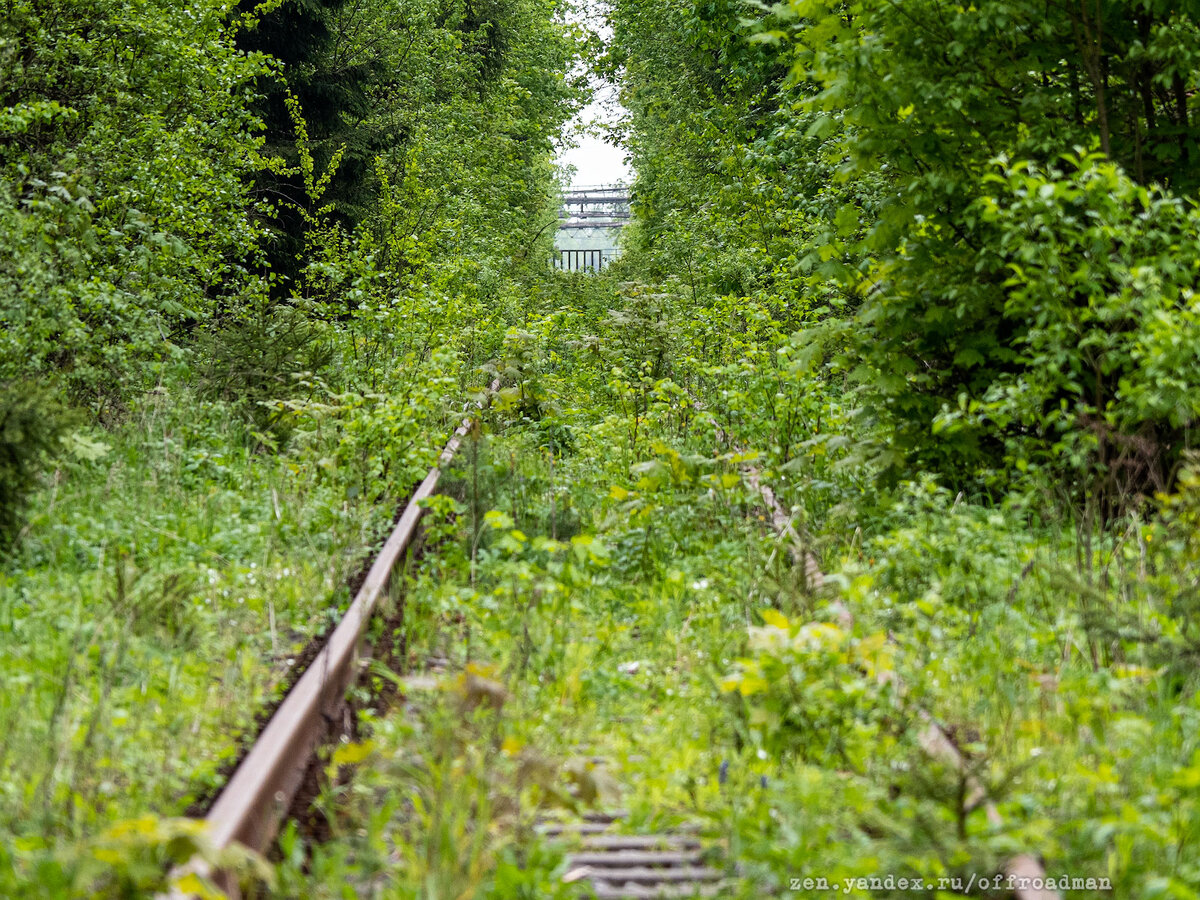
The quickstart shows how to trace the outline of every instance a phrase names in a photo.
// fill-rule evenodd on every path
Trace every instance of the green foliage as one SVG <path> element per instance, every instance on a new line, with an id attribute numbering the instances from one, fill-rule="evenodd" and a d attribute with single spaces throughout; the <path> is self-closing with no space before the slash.
<path id="1" fill-rule="evenodd" d="M 238 844 L 219 852 L 210 845 L 203 823 L 192 819 L 162 819 L 148 816 L 116 823 L 87 844 L 61 853 L 49 852 L 43 847 L 0 848 L 0 886 L 11 896 L 22 896 L 32 887 L 23 872 L 34 872 L 38 896 L 60 900 L 84 896 L 101 900 L 146 896 L 177 890 L 205 900 L 218 900 L 225 896 L 213 883 L 193 873 L 174 878 L 169 874 L 195 858 L 230 873 L 248 885 L 271 885 L 275 874 L 262 858 Z"/>
<path id="2" fill-rule="evenodd" d="M 959 397 L 959 412 L 945 412 L 935 420 L 934 432 L 955 421 L 987 422 L 981 431 L 1010 436 L 1009 456 L 1015 464 L 1046 462 L 1065 455 L 1079 470 L 1092 461 L 1105 481 L 1087 485 L 1098 497 L 1122 498 L 1147 489 L 1165 490 L 1200 409 L 1190 399 L 1200 375 L 1195 356 L 1185 350 L 1197 337 L 1197 311 L 1190 299 L 1195 276 L 1192 247 L 1200 240 L 1200 220 L 1178 198 L 1136 187 L 1114 165 L 1090 158 L 1069 163 L 1075 171 L 1042 171 L 1029 164 L 1002 167 L 984 179 L 989 188 L 975 207 L 987 248 L 976 256 L 975 271 L 1006 272 L 1001 307 L 987 314 L 997 332 L 1008 335 L 1005 346 L 960 342 L 952 367 L 973 372 L 966 398 Z M 905 380 L 921 389 L 923 376 L 936 383 L 937 371 Z M 909 295 L 905 285 L 895 295 Z"/>
<path id="3" fill-rule="evenodd" d="M 1189 193 L 1198 184 L 1188 162 L 1196 151 L 1197 125 L 1187 83 L 1195 69 L 1200 32 L 1193 10 L 1154 0 L 1123 0 L 1089 8 L 1067 3 L 1040 4 L 1026 0 L 994 0 L 969 6 L 947 7 L 932 0 L 901 6 L 869 0 L 841 4 L 811 0 L 793 0 L 775 11 L 790 19 L 773 36 L 789 31 L 796 41 L 789 53 L 797 78 L 812 79 L 820 90 L 815 105 L 848 128 L 843 146 L 857 168 L 875 170 L 885 166 L 902 189 L 887 202 L 898 214 L 882 217 L 892 239 L 910 226 L 905 214 L 953 215 L 972 201 L 978 173 L 999 153 L 1047 163 L 1072 146 L 1097 147 L 1142 183 L 1165 182 L 1178 192 Z"/>
<path id="4" fill-rule="evenodd" d="M 351 501 L 361 497 L 401 496 L 419 480 L 436 459 L 441 450 L 438 423 L 446 432 L 454 427 L 445 415 L 445 399 L 458 380 L 453 375 L 456 359 L 451 350 L 436 350 L 427 361 L 411 356 L 396 359 L 384 382 L 387 392 L 331 391 L 328 385 L 319 380 L 301 380 L 297 386 L 308 390 L 314 399 L 291 398 L 271 404 L 283 423 L 295 429 L 292 444 L 299 452 L 317 455 L 317 477 L 339 488 Z"/>
<path id="5" fill-rule="evenodd" d="M 11 3 L 0 23 L 0 385 L 0 531 L 24 534 L 0 576 L 0 893 L 140 896 L 161 889 L 165 863 L 195 849 L 168 817 L 209 790 L 255 714 L 281 687 L 306 642 L 333 622 L 349 597 L 345 586 L 460 420 L 479 365 L 496 353 L 542 267 L 543 222 L 554 220 L 553 140 L 585 91 L 569 70 L 579 41 L 551 1 L 394 3 L 79 3 Z M 106 431 L 64 432 L 54 395 L 30 384 L 54 384 Z M 507 860 L 506 883 L 530 893 L 517 864 Z M 57 466 L 54 480 L 37 477 L 50 455 Z M 106 829 L 135 821 L 112 842 Z"/>
<path id="6" fill-rule="evenodd" d="M 795 325 L 811 305 L 798 289 L 816 274 L 823 281 L 847 268 L 842 257 L 815 253 L 830 219 L 850 202 L 865 202 L 871 193 L 867 179 L 850 184 L 835 182 L 836 161 L 823 153 L 835 129 L 821 127 L 817 116 L 797 110 L 811 91 L 788 82 L 789 62 L 752 36 L 778 24 L 776 15 L 735 2 L 701 3 L 657 3 L 625 0 L 612 4 L 609 18 L 615 34 L 601 70 L 621 79 L 623 104 L 630 114 L 617 131 L 628 148 L 637 177 L 632 190 L 637 220 L 621 237 L 629 271 L 680 279 L 695 302 L 710 294 L 744 297 L 760 292 L 778 297 L 777 314 Z M 851 298 L 834 284 L 818 290 L 840 309 Z"/>
<path id="7" fill-rule="evenodd" d="M 1083 479 L 1074 488 L 1111 505 L 1138 494 L 1167 487 L 1196 417 L 1189 387 L 1200 374 L 1185 351 L 1196 322 L 1189 298 L 1194 274 L 1187 249 L 1197 241 L 1197 220 L 1179 199 L 1136 186 L 1112 164 L 1090 157 L 1065 160 L 1063 170 L 1001 161 L 984 178 L 980 196 L 961 218 L 981 245 L 974 251 L 936 225 L 927 225 L 905 241 L 899 259 L 876 267 L 882 286 L 858 317 L 873 337 L 871 342 L 854 341 L 851 361 L 893 425 L 895 445 L 929 468 L 975 474 L 1002 459 L 1009 469 L 1047 467 L 1052 473 L 1067 469 Z M 965 329 L 967 320 L 986 323 L 986 328 Z"/>
<path id="8" fill-rule="evenodd" d="M 747 726 L 751 743 L 777 758 L 794 755 L 805 762 L 837 766 L 857 771 L 863 770 L 871 757 L 883 755 L 889 717 L 896 715 L 889 695 L 894 693 L 892 651 L 883 632 L 859 639 L 833 624 L 818 622 L 795 626 L 774 609 L 764 612 L 765 626 L 750 631 L 749 648 L 753 655 L 739 660 L 733 673 L 722 682 L 722 690 L 736 693 L 748 701 Z"/>
<path id="9" fill-rule="evenodd" d="M 0 387 L 0 553 L 6 551 L 13 542 L 22 523 L 27 499 L 38 487 L 38 479 L 47 461 L 60 451 L 59 440 L 63 434 L 66 422 L 63 412 L 50 392 L 31 383 L 11 383 Z"/>
<path id="10" fill-rule="evenodd" d="M 222 401 L 260 432 L 279 424 L 272 402 L 293 396 L 297 378 L 315 376 L 331 362 L 334 354 L 331 337 L 320 323 L 295 306 L 273 306 L 261 302 L 206 332 L 198 341 L 199 373 L 202 395 Z"/>
<path id="11" fill-rule="evenodd" d="M 577 37 L 558 19 L 554 4 L 545 0 L 474 4 L 453 0 L 342 2 L 297 2 L 285 3 L 239 40 L 243 46 L 268 52 L 285 64 L 279 77 L 261 83 L 269 147 L 288 163 L 262 179 L 262 190 L 274 207 L 272 227 L 277 239 L 266 249 L 283 289 L 311 296 L 313 251 L 310 220 L 318 203 L 311 190 L 311 168 L 329 172 L 322 202 L 331 204 L 329 223 L 349 236 L 364 228 L 372 247 L 386 248 L 385 268 L 396 276 L 419 279 L 432 259 L 529 256 L 538 227 L 526 228 L 529 218 L 545 220 L 553 174 L 548 161 L 560 128 L 582 97 L 583 84 L 566 74 L 578 50 Z M 302 109 L 309 125 L 298 146 L 294 141 L 294 106 Z"/>
<path id="12" fill-rule="evenodd" d="M 170 3 L 79 2 L 65 0 L 48 4 L 20 2 L 7 8 L 0 32 L 0 260 L 0 379 L 60 374 L 73 396 L 104 412 L 162 361 L 176 357 L 188 329 L 209 317 L 219 300 L 247 283 L 245 267 L 257 240 L 246 180 L 257 165 L 258 122 L 244 105 L 250 80 L 265 69 L 262 57 L 237 53 L 223 0 L 182 6 Z"/>
<path id="13" fill-rule="evenodd" d="M 251 454 L 227 408 L 164 392 L 153 394 L 130 412 L 130 424 L 99 442 L 77 434 L 58 459 L 60 477 L 31 498 L 27 533 L 0 577 L 0 655 L 2 674 L 0 822 L 6 841 L 37 837 L 42 847 L 66 852 L 71 838 L 93 836 L 116 820 L 146 813 L 180 813 L 209 783 L 231 748 L 230 735 L 247 728 L 262 697 L 271 695 L 308 636 L 326 626 L 330 608 L 347 601 L 343 582 L 390 513 L 346 503 L 344 493 L 316 483 L 317 461 L 298 454 Z M 47 747 L 43 754 L 22 753 L 22 745 Z"/>
<path id="14" fill-rule="evenodd" d="M 1186 787 L 1194 762 L 1195 678 L 1189 670 L 1187 590 L 1195 574 L 1178 564 L 1194 501 L 1190 488 L 1169 502 L 1178 523 L 1098 536 L 1090 546 L 1068 523 L 1040 520 L 1020 493 L 994 508 L 976 505 L 926 479 L 878 497 L 861 470 L 870 466 L 830 430 L 851 428 L 832 386 L 817 383 L 802 348 L 758 318 L 753 297 L 727 302 L 725 318 L 650 335 L 622 322 L 669 315 L 688 293 L 562 281 L 570 296 L 546 294 L 511 337 L 495 370 L 536 388 L 576 437 L 576 453 L 564 456 L 543 453 L 527 420 L 497 408 L 459 463 L 453 517 L 438 523 L 439 551 L 424 558 L 408 593 L 410 646 L 426 646 L 449 671 L 421 673 L 426 651 L 411 657 L 410 689 L 454 697 L 457 666 L 491 664 L 507 691 L 501 745 L 523 760 L 525 748 L 573 745 L 606 758 L 603 790 L 620 790 L 634 831 L 687 817 L 728 848 L 743 882 L 729 896 L 759 897 L 785 890 L 800 855 L 830 878 L 893 871 L 897 877 L 962 878 L 997 873 L 1019 851 L 1043 854 L 1049 872 L 1107 879 L 1129 896 L 1188 896 L 1197 816 Z M 321 851 L 317 891 L 383 877 L 391 886 L 420 873 L 448 884 L 479 851 L 478 836 L 458 818 L 464 806 L 488 811 L 468 752 L 457 791 L 435 779 L 428 738 L 488 745 L 469 724 L 414 730 L 411 714 L 376 722 L 370 761 L 340 792 L 341 834 Z M 742 476 L 751 465 L 774 487 L 801 525 L 823 529 L 822 508 L 841 501 L 823 540 L 830 587 L 814 594 L 765 519 L 763 501 Z M 662 340 L 670 370 L 712 400 L 706 410 L 674 380 L 649 379 L 644 402 L 629 410 L 627 392 L 643 384 L 612 375 L 614 361 L 639 372 L 652 370 Z M 965 772 L 928 754 L 920 738 L 931 722 L 938 722 L 966 757 Z M 427 853 L 382 871 L 380 840 L 390 830 Z M 717 334 L 728 344 L 703 367 L 688 359 Z M 990 822 L 972 784 L 981 784 L 1005 821 Z M 546 877 L 536 854 L 525 849 L 527 879 Z M 487 877 L 470 882 L 475 896 L 495 896 Z M 527 849 L 517 822 L 498 830 Z M 639 423 L 636 445 L 626 443 L 631 419 Z M 519 809 L 549 814 L 530 797 Z"/>
<path id="15" fill-rule="evenodd" d="M 569 898 L 560 852 L 530 833 L 538 817 L 624 802 L 632 829 L 691 820 L 726 849 L 743 897 L 783 894 L 799 858 L 835 877 L 890 870 L 929 877 L 999 871 L 1016 852 L 1041 853 L 1050 871 L 1112 878 L 1116 896 L 1194 898 L 1198 841 L 1197 476 L 1188 468 L 1197 416 L 1195 166 L 1197 27 L 1190 11 L 1147 0 L 1080 6 L 996 0 L 973 6 L 796 0 L 778 8 L 710 0 L 613 0 L 611 44 L 598 69 L 621 77 L 637 213 L 615 281 L 543 271 L 555 211 L 554 139 L 587 92 L 572 68 L 585 42 L 553 0 L 295 0 L 265 4 L 13 3 L 0 29 L 0 472 L 0 532 L 22 531 L 0 586 L 0 893 L 136 895 L 162 889 L 163 865 L 205 848 L 193 828 L 169 818 L 216 781 L 219 765 L 304 646 L 348 601 L 347 582 L 475 396 L 493 400 L 429 509 L 426 552 L 407 568 L 395 674 L 375 664 L 370 680 L 402 689 L 399 716 L 363 693 L 363 739 L 332 751 L 323 806 L 334 840 L 311 850 L 288 830 L 270 894 Z M 63 433 L 45 382 L 88 404 L 110 431 Z M 929 756 L 920 735 L 933 722 L 958 746 L 962 767 Z M 808 577 L 808 552 L 822 555 L 825 588 Z"/>
<path id="16" fill-rule="evenodd" d="M 528 837 L 522 819 L 568 787 L 569 779 L 558 763 L 525 746 L 513 733 L 519 726 L 504 709 L 507 692 L 486 668 L 471 666 L 462 675 L 440 683 L 390 676 L 412 693 L 411 716 L 376 721 L 370 740 L 340 747 L 331 757 L 331 769 L 355 765 L 354 779 L 332 788 L 320 803 L 330 812 L 335 840 L 307 849 L 295 834 L 284 835 L 279 897 L 341 897 L 347 883 L 360 892 L 368 885 L 393 897 L 413 895 L 566 900 L 577 896 L 576 887 L 562 883 L 564 870 L 562 850 Z"/>
<path id="17" fill-rule="evenodd" d="M 1087 7 L 1006 0 L 949 9 L 938 3 L 827 3 L 798 0 L 776 10 L 782 23 L 764 38 L 785 41 L 795 79 L 814 90 L 803 106 L 834 139 L 823 152 L 842 161 L 841 177 L 884 186 L 872 203 L 843 208 L 832 220 L 843 234 L 820 248 L 821 257 L 845 256 L 853 264 L 840 275 L 862 291 L 862 306 L 851 328 L 835 332 L 848 345 L 842 363 L 864 386 L 863 401 L 880 423 L 894 455 L 885 476 L 932 467 L 968 484 L 1042 465 L 1079 506 L 1087 495 L 1108 511 L 1168 483 L 1194 417 L 1183 398 L 1195 381 L 1191 366 L 1167 348 L 1169 332 L 1188 344 L 1190 289 L 1186 263 L 1168 262 L 1162 275 L 1151 274 L 1169 255 L 1187 255 L 1194 227 L 1183 200 L 1197 187 L 1190 159 L 1197 152 L 1196 109 L 1186 85 L 1194 66 L 1200 30 L 1192 12 L 1140 0 Z"/>
<path id="18" fill-rule="evenodd" d="M 518 421 L 537 422 L 541 420 L 546 411 L 544 407 L 548 397 L 540 379 L 541 349 L 537 335 L 513 328 L 505 335 L 502 358 L 496 362 L 485 365 L 482 370 L 484 375 L 501 381 L 501 385 L 493 400 L 496 411 L 508 413 Z"/>

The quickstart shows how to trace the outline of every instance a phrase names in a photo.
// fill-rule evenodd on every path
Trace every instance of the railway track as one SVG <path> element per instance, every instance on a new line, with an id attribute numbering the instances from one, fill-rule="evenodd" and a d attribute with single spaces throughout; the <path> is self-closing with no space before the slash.
<path id="1" fill-rule="evenodd" d="M 786 542 L 786 551 L 794 564 L 801 572 L 805 589 L 814 592 L 823 589 L 826 580 L 809 541 L 794 527 L 794 517 L 784 510 L 773 490 L 761 480 L 761 472 L 752 466 L 743 466 L 742 475 L 745 482 L 761 499 L 769 515 L 772 527 L 781 541 Z M 966 803 L 970 808 L 981 807 L 989 823 L 996 828 L 1003 824 L 1003 818 L 982 784 L 969 770 L 969 762 L 941 725 L 926 710 L 919 710 L 919 717 L 924 727 L 917 739 L 927 755 L 948 765 L 963 776 L 967 790 Z M 1046 873 L 1040 860 L 1033 854 L 1021 853 L 1006 861 L 1003 873 L 1018 885 L 1044 884 Z M 1013 892 L 1014 900 L 1061 900 L 1061 893 L 1051 889 L 1018 886 Z M 830 610 L 844 629 L 853 627 L 854 615 L 839 599 L 830 602 Z M 715 436 L 719 444 L 729 445 L 729 437 L 714 419 Z M 705 409 L 704 403 L 692 393 L 687 394 L 698 409 Z"/>
<path id="2" fill-rule="evenodd" d="M 724 871 L 710 864 L 710 855 L 701 839 L 685 830 L 644 835 L 615 833 L 612 828 L 624 815 L 619 812 L 593 817 L 587 821 L 546 834 L 552 838 L 573 843 L 572 852 L 567 856 L 568 871 L 564 877 L 565 881 L 588 880 L 593 900 L 640 900 L 647 898 L 717 897 L 731 888 Z"/>
<path id="3" fill-rule="evenodd" d="M 453 434 L 435 464 L 409 499 L 393 530 L 371 566 L 351 605 L 312 662 L 290 689 L 214 801 L 204 819 L 212 848 L 218 853 L 236 843 L 261 853 L 270 846 L 303 784 L 316 750 L 339 732 L 339 722 L 344 718 L 347 691 L 354 685 L 367 653 L 366 630 L 386 594 L 392 573 L 414 540 L 424 511 L 421 502 L 433 496 L 445 467 L 451 463 L 473 424 L 474 416 L 467 416 Z M 196 857 L 175 873 L 176 882 L 190 874 L 214 881 L 234 900 L 241 895 L 236 880 Z M 171 894 L 177 900 L 189 896 L 184 890 Z"/>
<path id="4" fill-rule="evenodd" d="M 947 764 L 963 776 L 967 791 L 964 803 L 971 808 L 981 806 L 989 823 L 997 827 L 1003 824 L 1003 818 L 982 784 L 969 770 L 968 761 L 940 724 L 924 710 L 919 710 L 919 717 L 924 727 L 918 739 L 924 752 L 932 758 Z M 806 584 L 811 588 L 819 588 L 825 581 L 818 562 L 806 543 L 794 529 L 791 517 L 784 511 L 770 487 L 761 483 L 757 471 L 746 472 L 746 482 L 759 494 L 770 513 L 773 526 L 781 538 L 788 540 L 788 549 L 794 563 L 804 571 Z M 1003 873 L 1017 885 L 1013 892 L 1014 900 L 1061 900 L 1060 892 L 1039 887 L 1026 887 L 1021 885 L 1044 884 L 1047 874 L 1039 859 L 1032 854 L 1022 853 L 1007 860 Z M 853 614 L 839 601 L 834 601 L 831 609 L 844 627 L 853 627 Z"/>
<path id="5" fill-rule="evenodd" d="M 415 538 L 423 510 L 421 503 L 434 494 L 444 468 L 450 464 L 472 426 L 473 418 L 467 417 L 453 434 L 435 465 L 410 498 L 395 527 L 369 571 L 351 605 L 318 654 L 283 699 L 204 817 L 212 849 L 219 852 L 237 843 L 260 853 L 268 850 L 302 786 L 318 748 L 337 735 L 347 692 L 355 683 L 360 663 L 367 655 L 365 632 L 386 592 L 390 576 Z M 587 881 L 592 900 L 630 900 L 719 896 L 731 886 L 724 870 L 710 865 L 718 848 L 704 847 L 693 829 L 684 828 L 648 834 L 624 834 L 619 831 L 624 811 L 584 813 L 576 822 L 543 822 L 538 829 L 546 839 L 565 843 L 568 850 L 566 881 Z M 241 897 L 237 880 L 197 857 L 173 873 L 177 882 L 192 874 L 216 884 L 233 900 Z M 190 893 L 177 888 L 168 900 L 188 900 Z"/>
<path id="6" fill-rule="evenodd" d="M 366 645 L 366 630 L 386 594 L 391 576 L 416 537 L 423 513 L 422 502 L 434 494 L 444 468 L 451 463 L 474 423 L 470 415 L 459 425 L 426 477 L 413 493 L 347 611 L 315 658 L 289 691 L 216 798 L 204 819 L 213 849 L 219 852 L 237 843 L 257 852 L 268 850 L 302 787 L 318 748 L 337 736 L 346 713 L 346 697 L 371 650 Z M 683 827 L 646 833 L 625 833 L 625 813 L 618 811 L 586 813 L 571 821 L 543 821 L 537 828 L 546 839 L 564 844 L 567 858 L 566 882 L 584 882 L 593 900 L 618 900 L 728 896 L 738 882 L 720 847 L 703 842 L 698 828 Z M 809 590 L 819 590 L 825 580 L 817 560 L 770 488 L 753 467 L 744 467 L 743 476 L 769 512 L 771 523 Z M 968 763 L 933 718 L 924 715 L 925 730 L 919 738 L 927 753 L 965 773 Z M 177 881 L 190 873 L 212 881 L 234 899 L 240 897 L 236 880 L 196 858 L 174 873 Z M 1029 854 L 1010 859 L 1004 873 L 1034 879 L 1045 875 L 1039 861 Z M 972 805 L 982 805 L 990 822 L 1000 824 L 999 814 L 978 782 L 968 777 Z M 1054 900 L 1058 893 L 1040 890 L 1017 890 L 1015 900 Z M 834 614 L 853 623 L 848 609 L 836 606 Z M 181 900 L 189 894 L 177 890 L 171 897 Z"/>
<path id="7" fill-rule="evenodd" d="M 593 900 L 631 900 L 728 896 L 736 884 L 726 869 L 714 866 L 716 848 L 706 848 L 696 836 L 680 830 L 638 834 L 614 833 L 625 813 L 619 812 L 586 816 L 576 823 L 542 826 L 543 834 L 569 843 L 568 868 L 564 880 L 587 880 Z M 786 545 L 793 564 L 802 572 L 808 590 L 819 590 L 826 582 L 818 561 L 769 486 L 762 482 L 758 471 L 749 466 L 742 472 L 747 485 L 760 497 L 770 516 L 772 527 Z M 982 806 L 989 822 L 995 826 L 1003 823 L 999 812 L 978 780 L 968 773 L 968 762 L 932 716 L 922 714 L 924 728 L 918 739 L 926 753 L 964 774 L 969 792 L 967 803 Z M 1020 854 L 1008 860 L 1003 871 L 1016 885 L 1043 884 L 1046 872 L 1038 859 L 1030 854 Z M 1013 900 L 1060 900 L 1060 893 L 1042 888 L 1016 887 Z M 833 612 L 847 628 L 854 624 L 850 611 L 835 600 Z"/>

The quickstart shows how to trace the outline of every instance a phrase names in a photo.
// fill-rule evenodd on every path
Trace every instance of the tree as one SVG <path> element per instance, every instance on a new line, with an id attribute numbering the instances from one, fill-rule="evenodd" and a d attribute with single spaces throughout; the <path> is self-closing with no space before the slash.
<path id="1" fill-rule="evenodd" d="M 1172 199 L 1190 196 L 1199 184 L 1194 165 L 1200 131 L 1188 85 L 1200 56 L 1200 27 L 1192 14 L 1156 0 L 1086 3 L 997 0 L 964 7 L 923 0 L 898 4 L 868 0 L 844 4 L 794 0 L 788 6 L 794 76 L 820 89 L 808 105 L 845 129 L 836 149 L 845 178 L 882 178 L 889 185 L 855 249 L 871 285 L 853 327 L 847 361 L 865 386 L 867 402 L 887 428 L 895 473 L 929 467 L 963 479 L 1034 462 L 1067 473 L 1071 490 L 1086 492 L 1114 475 L 1109 447 L 1141 447 L 1133 491 L 1153 488 L 1187 445 L 1196 410 L 1190 404 L 1134 403 L 1129 378 L 1143 363 L 1131 348 L 1148 340 L 1165 315 L 1193 341 L 1187 271 L 1143 285 L 1144 263 L 1194 244 L 1194 223 Z M 1166 382 L 1137 389 L 1137 396 L 1175 394 Z M 1173 210 L 1161 230 L 1145 217 Z M 1044 207 L 1026 195 L 1036 189 Z"/>
<path id="2" fill-rule="evenodd" d="M 251 280 L 245 268 L 259 240 L 247 187 L 261 144 L 258 121 L 243 101 L 252 79 L 264 71 L 264 58 L 237 52 L 225 2 L 209 0 L 184 6 L 153 0 L 137 3 L 20 0 L 9 4 L 0 24 L 0 321 L 0 382 L 34 377 L 60 379 L 73 397 L 103 411 L 163 360 L 175 356 L 189 331 L 209 316 L 222 297 L 245 289 Z"/>

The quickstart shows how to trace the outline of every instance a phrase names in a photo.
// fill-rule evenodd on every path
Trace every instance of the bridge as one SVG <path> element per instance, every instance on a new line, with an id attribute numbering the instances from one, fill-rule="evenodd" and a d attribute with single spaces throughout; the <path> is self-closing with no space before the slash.
<path id="1" fill-rule="evenodd" d="M 568 271 L 601 271 L 617 254 L 617 237 L 619 230 L 631 220 L 630 194 L 628 186 L 619 184 L 573 186 L 564 192 L 558 227 L 558 234 L 553 262 L 555 268 Z"/>
<path id="2" fill-rule="evenodd" d="M 628 223 L 631 217 L 629 188 L 624 185 L 574 186 L 564 193 L 559 229 L 618 228 Z"/>

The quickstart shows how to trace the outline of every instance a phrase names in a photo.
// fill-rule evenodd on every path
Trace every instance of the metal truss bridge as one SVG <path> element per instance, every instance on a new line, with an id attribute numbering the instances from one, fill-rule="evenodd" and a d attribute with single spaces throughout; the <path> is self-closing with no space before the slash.
<path id="1" fill-rule="evenodd" d="M 559 227 L 566 230 L 597 228 L 619 228 L 628 223 L 631 217 L 629 188 L 624 185 L 593 185 L 589 186 L 574 186 L 564 192 Z"/>

